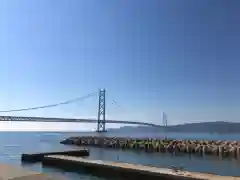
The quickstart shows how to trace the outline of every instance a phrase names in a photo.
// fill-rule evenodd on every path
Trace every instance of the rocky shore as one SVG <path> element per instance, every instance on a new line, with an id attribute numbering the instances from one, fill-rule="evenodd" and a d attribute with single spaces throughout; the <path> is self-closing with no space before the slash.
<path id="1" fill-rule="evenodd" d="M 63 144 L 83 146 L 87 146 L 107 148 L 139 150 L 143 150 L 147 152 L 161 152 L 178 153 L 201 154 L 201 155 L 205 154 L 214 155 L 222 157 L 229 157 L 240 158 L 240 141 L 225 141 L 221 140 L 217 141 L 199 140 L 181 140 L 159 139 L 152 139 L 144 138 L 140 139 L 115 137 L 108 137 L 86 136 L 80 137 L 71 137 L 66 139 L 61 142 Z"/>

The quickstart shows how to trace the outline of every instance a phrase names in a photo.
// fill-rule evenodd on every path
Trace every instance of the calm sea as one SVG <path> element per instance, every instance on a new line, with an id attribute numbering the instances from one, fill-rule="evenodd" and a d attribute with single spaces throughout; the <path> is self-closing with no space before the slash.
<path id="1" fill-rule="evenodd" d="M 21 164 L 20 158 L 22 153 L 33 152 L 56 151 L 70 149 L 76 149 L 79 147 L 62 145 L 58 142 L 65 138 L 74 135 L 98 135 L 95 133 L 59 133 L 53 132 L 49 133 L 39 132 L 0 132 L 0 162 L 2 163 L 15 164 L 25 166 L 30 169 L 36 171 L 52 173 L 58 173 L 62 174 L 70 179 L 95 180 L 103 179 L 87 174 L 80 174 L 65 172 L 61 170 L 50 168 L 42 167 L 41 164 Z M 240 160 L 236 160 L 230 159 L 224 160 L 214 157 L 205 157 L 184 155 L 178 156 L 173 156 L 170 154 L 163 154 L 159 153 L 147 154 L 143 152 L 137 152 L 127 151 L 123 152 L 119 150 L 112 150 L 110 149 L 106 150 L 95 148 L 91 148 L 91 153 L 90 158 L 95 159 L 112 160 L 117 162 L 117 155 L 120 161 L 150 165 L 161 167 L 174 166 L 179 166 L 184 168 L 189 171 L 208 172 L 224 175 L 229 175 L 240 176 Z M 197 134 L 175 133 L 169 133 L 167 137 L 181 139 L 199 139 L 230 140 L 240 140 L 240 135 Z M 130 135 L 137 137 L 164 137 L 165 134 L 137 133 Z M 105 136 L 124 136 L 124 134 L 118 133 L 106 133 Z"/>

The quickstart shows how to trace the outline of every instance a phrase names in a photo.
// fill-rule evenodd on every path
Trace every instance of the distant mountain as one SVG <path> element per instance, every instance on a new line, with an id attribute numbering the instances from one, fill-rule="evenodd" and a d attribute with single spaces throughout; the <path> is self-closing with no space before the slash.
<path id="1" fill-rule="evenodd" d="M 217 121 L 215 122 L 209 122 L 193 123 L 183 124 L 170 126 L 166 127 L 162 126 L 158 127 L 150 127 L 142 126 L 132 127 L 126 126 L 128 127 L 122 127 L 118 129 L 110 129 L 107 131 L 118 132 L 130 132 L 128 131 L 137 132 L 186 132 L 205 133 L 240 133 L 240 123 L 228 122 L 221 121 Z"/>

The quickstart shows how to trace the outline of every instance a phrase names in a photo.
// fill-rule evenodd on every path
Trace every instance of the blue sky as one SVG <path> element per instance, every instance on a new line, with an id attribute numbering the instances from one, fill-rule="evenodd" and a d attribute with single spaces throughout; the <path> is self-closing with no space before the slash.
<path id="1" fill-rule="evenodd" d="M 50 104 L 82 96 L 96 91 L 100 88 L 106 88 L 108 93 L 107 100 L 107 117 L 115 119 L 145 121 L 161 124 L 161 110 L 165 111 L 168 116 L 169 124 L 174 124 L 190 122 L 223 120 L 230 121 L 239 121 L 240 111 L 239 54 L 240 27 L 239 16 L 240 1 L 204 0 L 199 1 L 135 0 L 102 0 L 46 0 L 36 1 L 28 0 L 14 1 L 2 0 L 0 4 L 0 65 L 1 69 L 0 74 L 0 110 L 15 109 Z M 58 117 L 96 117 L 97 111 L 97 97 L 93 97 L 85 101 L 55 108 L 17 113 L 1 113 L 5 115 L 37 116 Z M 16 128 L 45 129 L 49 128 L 66 129 L 92 129 L 97 125 L 73 124 L 15 124 L 1 124 L 2 129 Z M 111 100 L 116 100 L 121 106 L 120 108 L 113 104 Z"/>

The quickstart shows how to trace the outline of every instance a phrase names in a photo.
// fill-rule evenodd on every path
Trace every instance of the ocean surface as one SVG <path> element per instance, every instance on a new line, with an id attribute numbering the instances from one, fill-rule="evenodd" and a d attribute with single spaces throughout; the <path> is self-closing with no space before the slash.
<path id="1" fill-rule="evenodd" d="M 78 179 L 85 180 L 99 180 L 105 178 L 96 177 L 93 175 L 83 173 L 79 174 L 70 172 L 66 172 L 58 169 L 42 167 L 40 163 L 36 164 L 22 164 L 20 159 L 22 153 L 54 151 L 73 149 L 77 149 L 80 147 L 63 145 L 58 142 L 70 136 L 83 135 L 98 135 L 97 133 L 91 132 L 87 133 L 79 132 L 17 132 L 0 132 L 0 162 L 16 165 L 20 165 L 32 170 L 42 172 L 62 174 L 68 178 L 74 180 Z M 153 153 L 149 154 L 142 152 L 125 151 L 110 149 L 105 150 L 98 148 L 90 148 L 91 153 L 89 158 L 93 159 L 97 159 L 117 161 L 122 161 L 141 164 L 150 165 L 161 167 L 178 166 L 190 171 L 209 172 L 221 175 L 225 175 L 240 176 L 240 160 L 230 159 L 226 159 L 222 160 L 217 157 L 201 156 L 196 155 L 190 156 L 189 155 L 173 156 L 170 154 Z M 183 139 L 202 139 L 225 140 L 240 140 L 240 134 L 223 135 L 215 134 L 201 134 L 179 133 L 169 133 L 166 135 L 170 138 Z M 128 134 L 129 135 L 118 133 L 106 133 L 105 136 L 117 136 L 121 137 L 125 136 L 140 137 L 163 137 L 167 134 L 136 133 Z"/>

